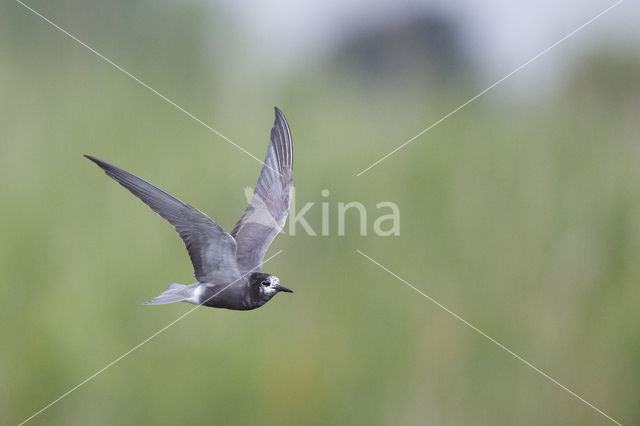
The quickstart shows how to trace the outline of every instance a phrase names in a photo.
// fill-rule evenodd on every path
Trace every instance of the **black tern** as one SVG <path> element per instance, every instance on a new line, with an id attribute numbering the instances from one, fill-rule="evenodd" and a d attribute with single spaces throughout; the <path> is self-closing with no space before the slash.
<path id="1" fill-rule="evenodd" d="M 118 182 L 173 226 L 183 241 L 189 254 L 197 282 L 190 285 L 171 283 L 164 292 L 144 304 L 154 305 L 183 302 L 206 306 L 236 310 L 251 310 L 263 305 L 279 292 L 294 292 L 280 284 L 279 279 L 275 276 L 261 271 L 265 253 L 275 237 L 283 229 L 288 213 L 292 192 L 292 170 L 293 160 L 292 141 L 289 126 L 283 113 L 276 106 L 274 123 L 264 162 L 251 201 L 232 231 L 228 233 L 217 223 L 205 214 L 146 181 L 120 168 L 89 155 L 84 155 L 104 170 L 107 175 Z"/>

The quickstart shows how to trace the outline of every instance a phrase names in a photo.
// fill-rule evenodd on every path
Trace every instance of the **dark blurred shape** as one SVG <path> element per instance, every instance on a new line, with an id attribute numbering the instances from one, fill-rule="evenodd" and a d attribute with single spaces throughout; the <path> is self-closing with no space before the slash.
<path id="1" fill-rule="evenodd" d="M 348 70 L 357 72 L 361 77 L 373 79 L 376 83 L 392 79 L 407 79 L 425 81 L 437 86 L 445 85 L 468 78 L 472 73 L 469 68 L 471 61 L 463 46 L 461 26 L 450 18 L 438 13 L 431 12 L 429 14 L 411 17 L 389 24 L 384 24 L 371 28 L 363 29 L 353 34 L 336 50 L 335 59 L 338 66 L 345 66 Z"/>
<path id="2" fill-rule="evenodd" d="M 566 90 L 569 97 L 580 100 L 580 104 L 588 104 L 606 110 L 618 113 L 622 111 L 637 112 L 640 107 L 640 56 L 616 49 L 599 49 L 590 54 L 576 65 L 574 71 L 570 75 Z"/>

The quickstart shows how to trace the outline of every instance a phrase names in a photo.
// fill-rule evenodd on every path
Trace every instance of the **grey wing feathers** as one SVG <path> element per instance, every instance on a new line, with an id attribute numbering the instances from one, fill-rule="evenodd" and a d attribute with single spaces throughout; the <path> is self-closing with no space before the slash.
<path id="1" fill-rule="evenodd" d="M 91 156 L 84 155 L 103 169 L 107 175 L 118 182 L 151 208 L 155 212 L 173 225 L 183 241 L 191 258 L 196 279 L 200 282 L 225 283 L 234 281 L 240 277 L 236 262 L 236 241 L 223 228 L 202 212 L 176 198 L 144 180 L 122 169 Z"/>
<path id="2" fill-rule="evenodd" d="M 289 126 L 283 114 L 279 109 L 275 107 L 275 119 L 265 159 L 251 202 L 230 234 L 237 240 L 237 256 L 239 271 L 244 274 L 253 271 L 260 271 L 265 253 L 276 235 L 283 229 L 290 205 L 292 185 L 292 167 L 293 163 L 292 140 Z"/>

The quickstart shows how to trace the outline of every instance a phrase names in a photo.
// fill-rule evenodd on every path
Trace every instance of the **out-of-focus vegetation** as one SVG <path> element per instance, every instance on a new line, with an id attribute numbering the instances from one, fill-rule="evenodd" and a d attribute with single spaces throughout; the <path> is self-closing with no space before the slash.
<path id="1" fill-rule="evenodd" d="M 199 309 L 33 420 L 32 424 L 310 424 L 606 424 L 607 420 L 354 252 L 359 248 L 626 425 L 640 423 L 640 183 L 639 106 L 640 64 L 637 52 L 596 53 L 581 62 L 551 97 L 523 103 L 495 89 L 360 178 L 356 173 L 483 88 L 463 73 L 441 85 L 421 77 L 425 61 L 395 64 L 381 78 L 336 57 L 296 64 L 283 74 L 266 74 L 243 50 L 242 32 L 223 16 L 192 3 L 146 2 L 33 2 L 29 4 L 256 155 L 263 157 L 275 103 L 288 115 L 294 137 L 297 204 L 315 201 L 307 220 L 319 230 L 322 200 L 330 204 L 331 237 L 279 236 L 272 250 L 285 250 L 264 267 L 297 293 L 280 296 L 256 312 Z M 139 306 L 172 282 L 193 282 L 188 257 L 172 228 L 81 156 L 88 152 L 137 173 L 200 208 L 230 230 L 244 207 L 243 187 L 256 181 L 259 164 L 18 5 L 8 2 L 0 6 L 0 329 L 0 424 L 16 424 L 192 307 L 184 304 L 155 307 Z M 402 209 L 400 237 L 360 236 L 353 216 L 345 237 L 336 237 L 337 202 L 354 200 L 368 206 L 370 231 L 379 201 L 394 201 Z"/>

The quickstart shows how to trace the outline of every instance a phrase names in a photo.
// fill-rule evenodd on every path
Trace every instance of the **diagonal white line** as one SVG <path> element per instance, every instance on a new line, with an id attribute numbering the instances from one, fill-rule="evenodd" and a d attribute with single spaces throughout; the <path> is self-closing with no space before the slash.
<path id="1" fill-rule="evenodd" d="M 69 37 L 121 72 L 170 104 L 206 128 L 246 154 L 260 163 L 264 165 L 263 161 L 258 158 L 203 121 L 164 95 L 129 72 L 111 60 L 52 21 L 20 0 L 15 1 Z M 277 173 L 280 173 L 271 167 L 267 166 Z"/>
<path id="2" fill-rule="evenodd" d="M 515 353 L 499 342 L 440 303 L 399 276 L 387 268 L 358 249 L 356 251 L 361 255 L 421 295 L 485 338 L 499 347 L 541 375 L 573 396 L 614 423 L 621 426 L 623 425 L 614 419 L 570 389 L 565 386 L 552 377 L 547 374 L 519 355 Z"/>
<path id="3" fill-rule="evenodd" d="M 191 309 L 172 321 L 150 336 L 97 371 L 72 388 L 67 391 L 20 423 L 18 426 L 21 426 L 28 422 L 64 398 L 108 369 L 133 352 L 187 316 L 204 304 L 242 279 L 251 272 L 245 274 L 240 278 L 236 280 Z M 280 250 L 261 263 L 264 264 L 283 252 L 283 250 Z"/>
<path id="4" fill-rule="evenodd" d="M 527 66 L 590 24 L 623 2 L 625 0 L 619 0 L 600 12 L 592 18 L 572 31 L 550 46 L 543 50 L 533 57 L 513 70 L 509 73 L 450 112 L 391 151 L 355 175 L 358 177 L 388 158 L 414 141 L 418 138 L 432 129 L 477 99 Z"/>

